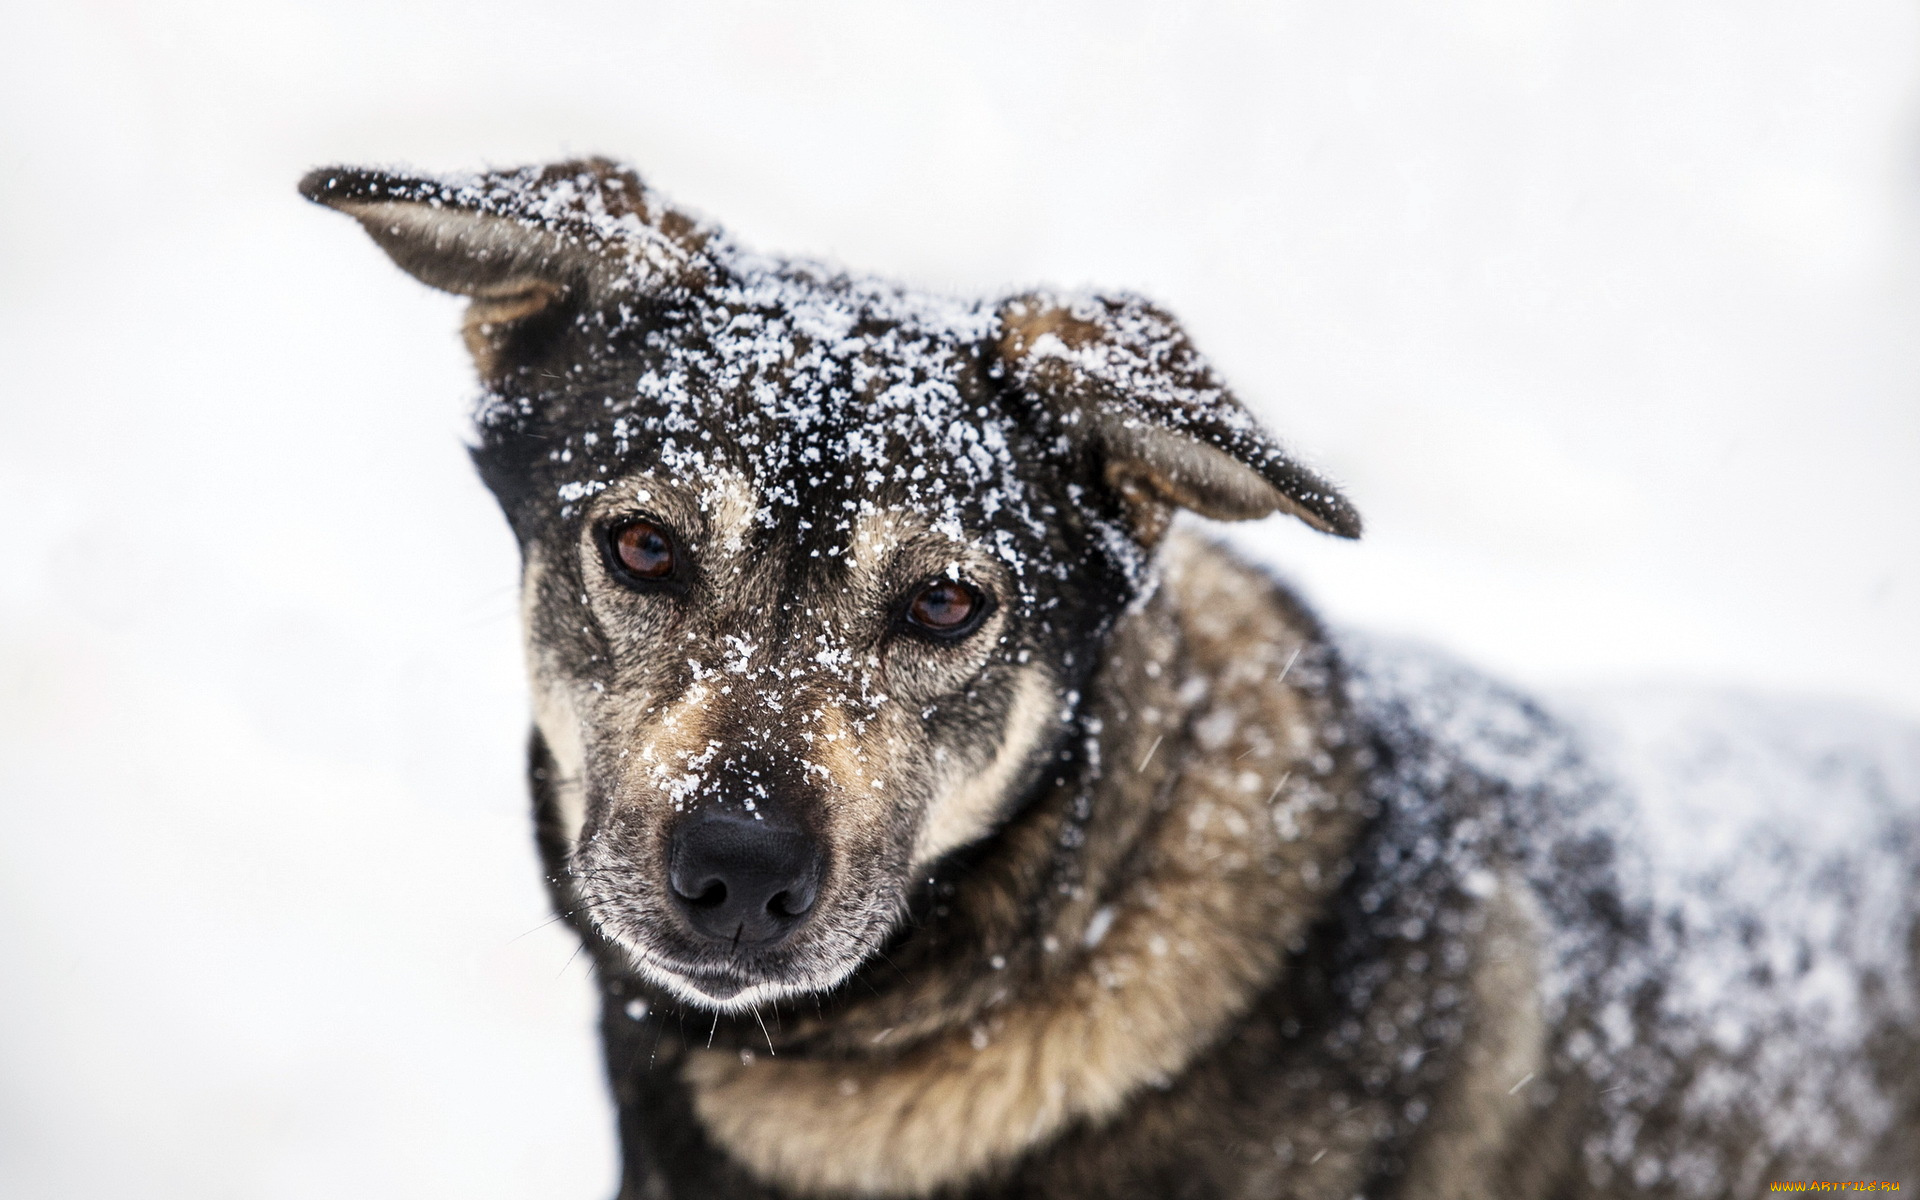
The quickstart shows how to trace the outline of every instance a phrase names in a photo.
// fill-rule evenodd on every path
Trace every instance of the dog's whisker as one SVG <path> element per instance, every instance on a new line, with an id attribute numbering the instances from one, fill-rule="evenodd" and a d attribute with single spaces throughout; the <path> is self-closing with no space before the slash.
<path id="1" fill-rule="evenodd" d="M 558 979 L 562 977 L 586 948 L 586 944 L 583 940 L 567 958 L 562 967 L 553 978 Z"/>
<path id="2" fill-rule="evenodd" d="M 894 963 L 891 957 L 879 948 L 880 942 L 873 947 L 872 953 L 882 961 L 903 980 L 910 981 L 910 977 Z"/>
<path id="3" fill-rule="evenodd" d="M 512 944 L 557 922 L 564 920 L 574 912 L 568 912 L 556 913 L 534 926 L 510 939 L 507 944 Z"/>
<path id="4" fill-rule="evenodd" d="M 776 1056 L 773 1040 L 761 1015 L 759 1007 L 756 1003 L 751 1009 L 755 1018 L 761 1029 L 767 1044 L 770 1058 Z"/>
<path id="5" fill-rule="evenodd" d="M 648 1068 L 650 1072 L 656 1060 L 659 1047 L 665 1031 L 665 1021 L 659 1021 L 656 1026 L 655 1035 L 648 1059 Z"/>

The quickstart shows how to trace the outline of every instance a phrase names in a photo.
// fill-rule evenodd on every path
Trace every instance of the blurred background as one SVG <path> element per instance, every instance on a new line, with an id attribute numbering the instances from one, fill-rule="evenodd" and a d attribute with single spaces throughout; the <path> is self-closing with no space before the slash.
<path id="1" fill-rule="evenodd" d="M 611 1193 L 615 1159 L 584 966 L 547 916 L 524 811 L 515 546 L 463 457 L 473 380 L 455 331 L 461 305 L 400 275 L 352 223 L 299 201 L 292 185 L 309 166 L 339 161 L 457 169 L 604 151 L 747 242 L 966 293 L 1045 283 L 1133 288 L 1172 307 L 1259 414 L 1350 492 L 1370 522 L 1357 546 L 1275 522 L 1235 536 L 1299 582 L 1333 621 L 1426 638 L 1530 687 L 1659 680 L 1821 695 L 1920 718 L 1920 10 L 1908 0 L 1474 0 L 1215 4 L 313 3 L 6 1 L 0 121 L 0 1195 L 11 1197 L 591 1197 Z"/>

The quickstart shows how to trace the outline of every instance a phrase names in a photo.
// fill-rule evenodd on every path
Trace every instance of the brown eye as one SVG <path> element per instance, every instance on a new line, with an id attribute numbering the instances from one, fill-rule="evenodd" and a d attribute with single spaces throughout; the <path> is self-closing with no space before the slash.
<path id="1" fill-rule="evenodd" d="M 610 530 L 609 541 L 616 573 L 636 581 L 663 581 L 674 575 L 675 553 L 672 541 L 663 529 L 649 521 L 635 520 L 620 525 Z"/>
<path id="2" fill-rule="evenodd" d="M 986 606 L 984 598 L 970 586 L 948 579 L 939 579 L 926 584 L 914 596 L 907 609 L 907 618 L 912 625 L 931 633 L 947 636 L 957 636 L 970 630 L 984 613 Z"/>

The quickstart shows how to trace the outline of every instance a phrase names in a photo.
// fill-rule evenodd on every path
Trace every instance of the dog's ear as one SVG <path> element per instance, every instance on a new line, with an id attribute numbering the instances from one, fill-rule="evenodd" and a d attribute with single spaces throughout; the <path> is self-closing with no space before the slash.
<path id="1" fill-rule="evenodd" d="M 1092 456 L 1094 469 L 1119 496 L 1141 542 L 1158 542 L 1177 505 L 1220 520 L 1247 520 L 1285 511 L 1321 531 L 1352 539 L 1361 533 L 1360 515 L 1332 485 L 1294 461 L 1223 386 L 1171 316 L 1134 297 L 1086 297 L 1069 299 L 1029 295 L 1011 300 L 1000 309 L 997 352 L 1015 388 L 1046 411 L 1071 448 Z"/>
<path id="2" fill-rule="evenodd" d="M 431 286 L 473 298 L 462 331 L 483 377 L 491 379 L 504 370 L 516 332 L 569 303 L 597 304 L 699 285 L 711 266 L 703 252 L 710 233 L 663 203 L 629 168 L 598 158 L 458 177 L 434 178 L 369 169 L 333 167 L 311 171 L 298 185 L 304 197 L 353 216 L 400 267 Z"/>

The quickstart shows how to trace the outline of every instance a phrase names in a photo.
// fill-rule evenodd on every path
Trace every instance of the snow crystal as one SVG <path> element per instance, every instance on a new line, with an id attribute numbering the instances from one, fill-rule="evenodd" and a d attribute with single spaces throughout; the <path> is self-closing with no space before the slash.
<path id="1" fill-rule="evenodd" d="M 1111 905 L 1098 908 L 1093 914 L 1083 936 L 1083 944 L 1090 949 L 1098 946 L 1113 926 L 1117 914 Z"/>

